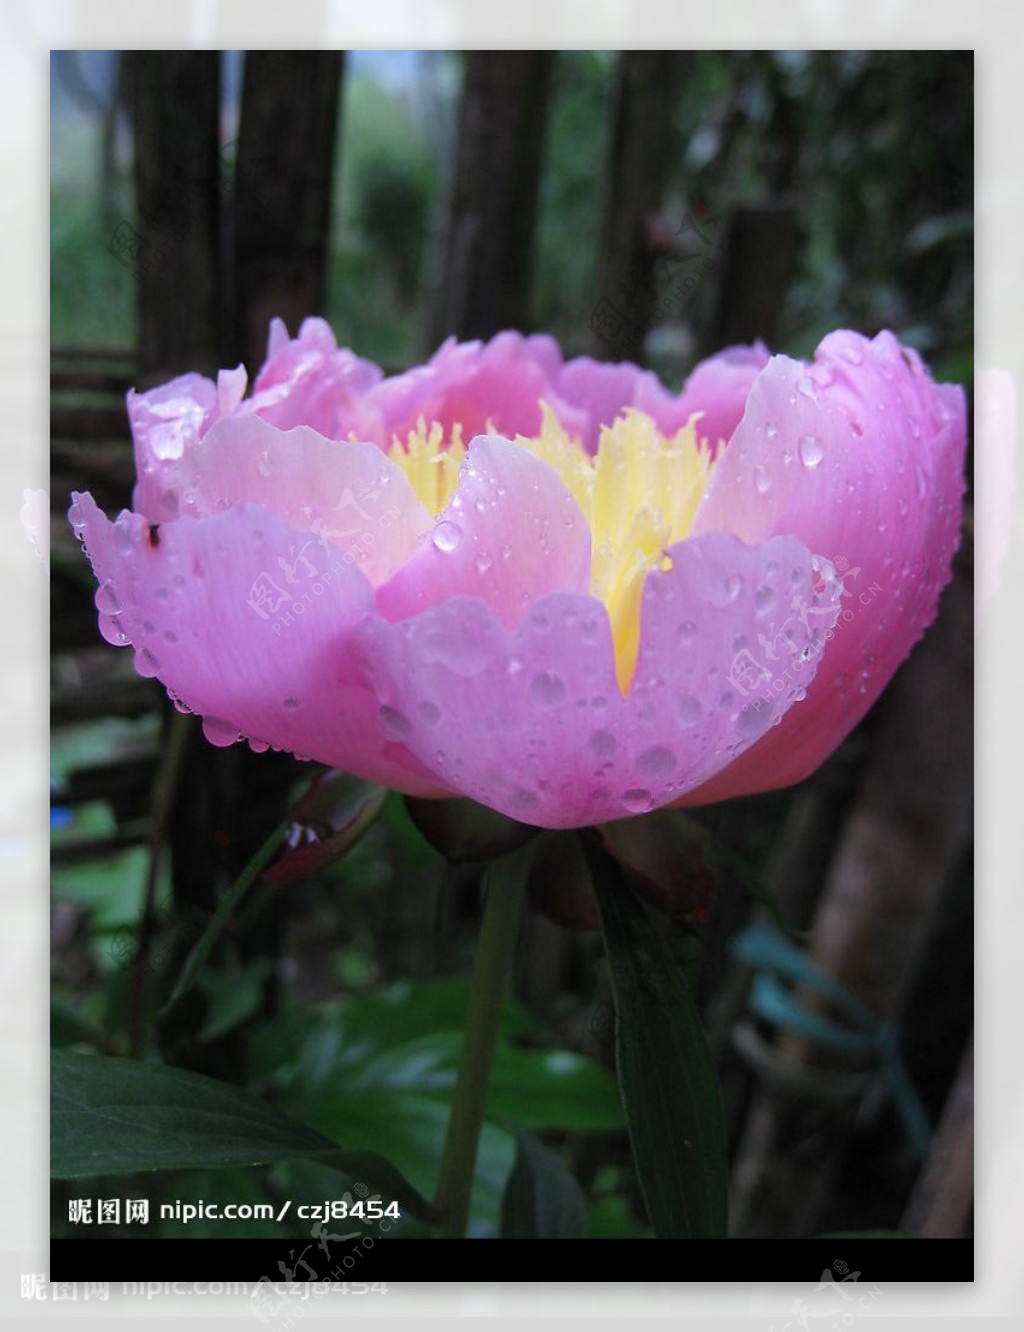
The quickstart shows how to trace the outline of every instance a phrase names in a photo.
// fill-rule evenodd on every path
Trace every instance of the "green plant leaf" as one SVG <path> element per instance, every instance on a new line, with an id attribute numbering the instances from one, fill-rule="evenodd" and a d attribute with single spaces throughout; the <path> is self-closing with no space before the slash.
<path id="1" fill-rule="evenodd" d="M 585 831 L 582 835 L 600 907 L 616 1010 L 616 1064 L 635 1165 L 651 1224 L 658 1237 L 724 1237 L 727 1233 L 728 1176 L 726 1138 L 717 1072 L 690 987 L 633 893 L 620 867 L 604 850 L 598 834 Z"/>
<path id="2" fill-rule="evenodd" d="M 586 1208 L 582 1191 L 560 1156 L 531 1134 L 518 1129 L 516 1158 L 502 1198 L 502 1238 L 581 1238 L 586 1233 Z"/>
<path id="3" fill-rule="evenodd" d="M 370 1184 L 418 1216 L 431 1220 L 435 1210 L 386 1159 L 375 1152 L 345 1149 L 317 1131 L 291 1119 L 247 1091 L 184 1070 L 119 1058 L 55 1051 L 51 1056 L 51 1174 L 58 1179 L 145 1171 L 260 1164 L 281 1159 L 315 1159 Z"/>

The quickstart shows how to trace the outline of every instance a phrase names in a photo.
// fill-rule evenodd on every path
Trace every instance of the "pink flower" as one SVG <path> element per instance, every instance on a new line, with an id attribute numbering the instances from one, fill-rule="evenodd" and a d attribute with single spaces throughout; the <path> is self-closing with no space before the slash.
<path id="1" fill-rule="evenodd" d="M 222 373 L 218 385 L 194 375 L 129 400 L 138 467 L 135 509 L 109 522 L 88 494 L 76 494 L 70 516 L 97 573 L 100 632 L 111 642 L 134 645 L 139 672 L 159 677 L 181 705 L 201 714 L 210 741 L 281 747 L 416 795 L 464 795 L 526 822 L 556 828 L 604 822 L 676 802 L 700 803 L 792 783 L 809 774 L 861 718 L 933 617 L 958 539 L 966 419 L 961 389 L 935 385 L 917 356 L 886 332 L 871 341 L 845 330 L 826 337 L 810 366 L 757 349 L 732 349 L 700 365 L 677 396 L 635 366 L 564 360 L 552 339 L 503 333 L 486 345 L 447 343 L 426 365 L 390 379 L 337 345 L 323 321 L 307 320 L 295 342 L 276 324 L 268 360 L 247 400 L 243 370 Z"/>

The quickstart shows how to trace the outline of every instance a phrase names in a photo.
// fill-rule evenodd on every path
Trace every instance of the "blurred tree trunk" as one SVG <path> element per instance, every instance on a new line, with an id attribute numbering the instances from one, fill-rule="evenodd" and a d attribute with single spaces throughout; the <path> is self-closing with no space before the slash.
<path id="1" fill-rule="evenodd" d="M 294 335 L 303 318 L 324 311 L 331 200 L 344 54 L 333 51 L 248 51 L 246 55 L 233 195 L 234 274 L 231 360 L 242 359 L 253 374 L 263 360 L 271 317 L 281 316 Z"/>
<path id="2" fill-rule="evenodd" d="M 452 333 L 461 338 L 486 338 L 503 328 L 524 328 L 527 323 L 536 210 L 553 53 L 484 51 L 467 53 L 441 285 L 430 332 L 432 347 Z"/>
<path id="3" fill-rule="evenodd" d="M 145 380 L 156 382 L 187 370 L 214 370 L 219 363 L 221 274 L 218 259 L 220 210 L 218 140 L 220 82 L 218 51 L 134 51 L 125 53 L 125 74 L 132 111 L 137 215 L 137 235 L 122 222 L 112 242 L 120 262 L 132 265 L 138 275 L 139 358 Z"/>
<path id="4" fill-rule="evenodd" d="M 872 752 L 828 873 L 811 932 L 809 954 L 820 970 L 858 997 L 881 1024 L 898 1023 L 905 1013 L 942 908 L 950 899 L 950 866 L 960 865 L 971 836 L 971 715 L 961 704 L 972 688 L 973 612 L 969 554 L 962 551 L 954 565 L 954 580 L 942 596 L 937 619 L 886 692 Z M 756 1097 L 735 1159 L 733 1234 L 751 1237 L 798 1235 L 835 1227 L 827 1218 L 843 1197 L 832 1191 L 866 1106 L 865 1092 L 880 1085 L 877 1064 L 869 1067 L 862 1055 L 819 1044 L 795 1032 L 785 1032 L 765 1052 L 765 1069 L 773 1079 Z M 801 988 L 795 995 L 807 1010 L 823 1013 L 822 996 Z M 960 1052 L 950 1029 L 946 1053 L 949 1078 Z M 873 1165 L 857 1163 L 861 1186 Z"/>
<path id="5" fill-rule="evenodd" d="M 791 201 L 780 200 L 735 209 L 729 216 L 725 234 L 723 269 L 714 316 L 704 343 L 704 354 L 710 354 L 726 346 L 763 340 L 771 347 L 777 342 L 785 296 L 791 284 L 801 237 L 796 207 Z"/>
<path id="6" fill-rule="evenodd" d="M 627 51 L 620 53 L 612 97 L 610 144 L 604 178 L 601 228 L 596 269 L 596 303 L 591 320 L 591 353 L 599 359 L 640 359 L 658 295 L 655 265 L 662 247 L 656 237 L 659 226 L 658 214 L 671 162 L 674 139 L 674 113 L 686 68 L 686 53 Z"/>

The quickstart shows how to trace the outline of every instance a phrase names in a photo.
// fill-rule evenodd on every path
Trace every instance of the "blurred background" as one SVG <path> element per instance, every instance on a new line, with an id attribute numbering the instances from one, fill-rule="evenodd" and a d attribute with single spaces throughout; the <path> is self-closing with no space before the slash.
<path id="1" fill-rule="evenodd" d="M 316 878 L 281 890 L 262 884 L 225 933 L 199 986 L 165 1019 L 156 1012 L 204 920 L 312 773 L 289 755 L 214 749 L 96 630 L 93 581 L 65 519 L 71 488 L 90 489 L 110 514 L 130 505 L 134 471 L 123 394 L 189 370 L 262 364 L 269 318 L 324 314 L 342 344 L 394 371 L 424 359 L 446 336 L 487 337 L 504 327 L 551 332 L 571 354 L 648 364 L 675 390 L 700 355 L 746 340 L 805 357 L 831 328 L 890 329 L 924 354 L 936 377 L 973 387 L 973 55 L 969 52 L 86 52 L 53 52 L 51 71 L 51 237 L 53 1042 L 157 1058 L 253 1088 L 348 1144 L 383 1151 L 429 1194 L 443 1137 L 480 898 L 476 871 L 447 864 L 422 840 L 396 796 L 355 851 Z M 962 545 L 937 622 L 866 719 L 822 769 L 800 787 L 695 812 L 710 836 L 717 891 L 708 922 L 661 922 L 695 986 L 722 1070 L 733 1170 L 733 1234 L 771 1237 L 881 1228 L 936 1235 L 970 1234 L 972 1057 L 971 504 Z M 529 915 L 482 1151 L 475 1233 L 493 1234 L 513 1151 L 509 1114 L 561 1149 L 586 1190 L 592 1236 L 647 1235 L 611 1076 L 610 1001 L 599 939 Z M 345 1183 L 316 1168 L 293 1166 L 160 1179 L 167 1198 L 339 1197 Z M 842 1003 L 825 1013 L 806 988 L 777 993 L 782 941 L 871 1012 L 871 1040 L 850 1040 Z M 65 1186 L 56 1186 L 55 1234 L 66 1228 Z M 187 1233 L 168 1221 L 146 1233 Z"/>

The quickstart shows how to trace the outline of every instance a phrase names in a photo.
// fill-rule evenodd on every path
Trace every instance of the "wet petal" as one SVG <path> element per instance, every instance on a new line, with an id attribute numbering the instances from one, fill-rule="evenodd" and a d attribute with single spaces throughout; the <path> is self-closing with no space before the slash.
<path id="1" fill-rule="evenodd" d="M 312 537 L 311 549 L 338 550 L 375 585 L 386 580 L 416 550 L 419 539 L 434 520 L 415 495 L 403 472 L 374 444 L 328 440 L 306 426 L 282 431 L 256 416 L 244 415 L 221 421 L 212 428 L 200 446 L 190 450 L 180 463 L 176 486 L 164 492 L 163 500 L 172 513 L 203 517 L 238 504 L 258 504 L 280 517 L 288 527 Z"/>
<path id="2" fill-rule="evenodd" d="M 404 619 L 456 595 L 482 597 L 508 628 L 514 627 L 529 603 L 555 590 L 582 591 L 589 589 L 591 534 L 577 503 L 554 470 L 524 448 L 499 437 L 480 436 L 471 443 L 453 499 L 406 564 L 378 592 L 378 607 L 389 620 Z"/>
<path id="3" fill-rule="evenodd" d="M 563 407 L 566 427 L 572 434 L 585 423 L 585 415 L 557 401 L 550 375 L 555 360 L 550 338 L 526 338 L 515 332 L 503 332 L 487 343 L 446 341 L 426 365 L 386 380 L 367 396 L 366 408 L 382 412 L 387 443 L 395 436 L 404 441 L 422 416 L 427 423 L 439 422 L 447 433 L 456 423 L 461 426 L 463 440 L 494 430 L 507 437 L 536 435 L 541 427 L 541 401 L 548 400 L 554 408 Z"/>
<path id="4" fill-rule="evenodd" d="M 715 534 L 672 547 L 672 569 L 648 575 L 644 598 L 641 647 L 636 679 L 627 697 L 619 693 L 608 617 L 602 604 L 590 596 L 555 593 L 535 602 L 511 632 L 481 599 L 456 596 L 400 624 L 368 618 L 355 635 L 363 673 L 409 749 L 447 786 L 514 818 L 543 827 L 572 827 L 626 817 L 669 803 L 722 769 L 798 702 L 814 671 L 822 637 L 834 618 L 839 588 L 823 580 L 820 564 L 795 538 L 778 538 L 755 550 L 727 535 Z M 807 613 L 789 626 L 785 665 L 772 677 L 752 673 L 745 654 L 767 606 L 787 604 L 798 598 Z"/>
<path id="5" fill-rule="evenodd" d="M 962 391 L 933 382 L 917 356 L 885 332 L 872 341 L 843 330 L 824 339 L 811 366 L 776 356 L 756 380 L 743 418 L 698 510 L 693 532 L 730 531 L 755 544 L 777 533 L 791 533 L 832 560 L 844 579 L 843 609 L 804 707 L 698 798 L 710 800 L 797 782 L 819 765 L 866 712 L 935 615 L 939 593 L 949 579 L 952 556 L 958 542 L 965 442 L 965 415 Z"/>
<path id="6" fill-rule="evenodd" d="M 109 642 L 133 645 L 138 672 L 159 678 L 175 698 L 203 717 L 205 734 L 214 744 L 227 744 L 244 734 L 257 746 L 276 746 L 413 794 L 441 794 L 444 790 L 380 723 L 375 697 L 360 683 L 341 677 L 353 628 L 372 608 L 372 589 L 360 571 L 321 551 L 307 552 L 306 563 L 292 564 L 302 537 L 273 514 L 250 504 L 201 520 L 185 519 L 156 528 L 139 515 L 125 512 L 112 524 L 88 494 L 75 495 L 71 515 L 100 584 L 96 597 L 101 631 Z"/>

